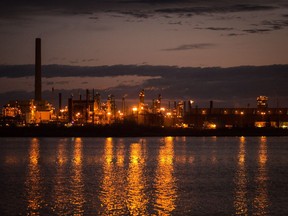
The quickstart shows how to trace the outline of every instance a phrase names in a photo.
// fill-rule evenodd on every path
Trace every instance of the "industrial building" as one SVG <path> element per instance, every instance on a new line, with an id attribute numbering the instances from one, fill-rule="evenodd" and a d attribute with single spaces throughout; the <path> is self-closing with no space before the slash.
<path id="1" fill-rule="evenodd" d="M 215 108 L 212 100 L 208 108 L 201 108 L 197 106 L 193 107 L 194 101 L 190 100 L 186 101 L 181 100 L 170 103 L 165 107 L 162 102 L 162 96 L 159 94 L 157 98 L 152 100 L 150 105 L 145 102 L 145 91 L 143 88 L 139 93 L 139 102 L 133 106 L 127 108 L 125 102 L 125 97 L 122 98 L 121 110 L 117 108 L 115 96 L 111 94 L 105 100 L 101 101 L 101 95 L 93 91 L 86 90 L 85 99 L 80 94 L 78 99 L 71 96 L 68 100 L 68 106 L 62 107 L 62 94 L 59 92 L 59 110 L 56 112 L 52 104 L 42 99 L 41 70 L 41 39 L 36 37 L 35 44 L 35 94 L 34 99 L 11 101 L 2 108 L 1 126 L 9 126 L 13 125 L 20 126 L 56 123 L 61 125 L 72 126 L 98 125 L 123 124 L 130 123 L 147 126 L 192 128 L 199 129 L 234 128 L 246 128 L 263 127 L 284 128 L 288 128 L 288 108 L 268 108 L 268 96 L 259 96 L 256 100 L 257 108 Z"/>
<path id="2" fill-rule="evenodd" d="M 170 101 L 168 107 L 161 107 L 161 99 L 158 98 L 156 103 L 153 102 L 151 107 L 144 103 L 144 89 L 140 93 L 139 104 L 138 108 L 134 107 L 132 114 L 137 124 L 170 127 L 188 127 L 196 129 L 205 129 L 228 128 L 246 128 L 263 127 L 284 128 L 288 128 L 288 108 L 268 108 L 268 96 L 261 96 L 257 97 L 257 108 L 214 108 L 214 104 L 211 100 L 209 108 L 199 108 L 198 106 L 192 107 L 193 100 L 174 102 L 172 107 L 170 107 Z"/>
<path id="3" fill-rule="evenodd" d="M 123 120 L 123 114 L 120 110 L 116 110 L 116 106 L 115 99 L 114 95 L 108 95 L 107 101 L 103 102 L 101 101 L 101 97 L 99 93 L 94 94 L 94 90 L 91 95 L 89 91 L 90 90 L 86 90 L 86 97 L 83 101 L 81 95 L 80 95 L 79 99 L 68 98 L 68 122 L 77 125 L 85 125 L 89 124 L 96 125 L 102 125 L 115 123 Z M 122 102 L 124 104 L 124 98 Z"/>
<path id="4" fill-rule="evenodd" d="M 42 99 L 42 94 L 41 71 L 41 39 L 36 37 L 35 44 L 35 95 L 34 99 L 26 100 L 17 100 L 11 101 L 3 107 L 2 112 L 3 117 L 3 121 L 5 125 L 17 125 L 22 126 L 27 124 L 31 124 L 48 123 L 55 119 L 55 110 L 52 105 L 52 104 L 47 101 Z"/>

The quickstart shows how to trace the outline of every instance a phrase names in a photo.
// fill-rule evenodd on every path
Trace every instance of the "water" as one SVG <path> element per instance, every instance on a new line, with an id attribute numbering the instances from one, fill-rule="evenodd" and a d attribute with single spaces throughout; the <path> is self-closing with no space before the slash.
<path id="1" fill-rule="evenodd" d="M 288 171 L 288 137 L 164 137 L 156 138 L 0 138 L 0 187 L 1 191 L 0 206 L 1 215 L 175 215 L 288 215 Z"/>

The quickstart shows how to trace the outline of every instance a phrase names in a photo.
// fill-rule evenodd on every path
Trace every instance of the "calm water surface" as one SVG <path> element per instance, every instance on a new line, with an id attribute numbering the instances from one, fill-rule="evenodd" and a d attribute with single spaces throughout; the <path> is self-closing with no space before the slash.
<path id="1" fill-rule="evenodd" d="M 207 137 L 203 138 L 187 137 L 159 137 L 157 138 L 0 138 L 0 185 L 1 193 L 0 211 L 1 215 L 288 215 L 288 137 Z"/>

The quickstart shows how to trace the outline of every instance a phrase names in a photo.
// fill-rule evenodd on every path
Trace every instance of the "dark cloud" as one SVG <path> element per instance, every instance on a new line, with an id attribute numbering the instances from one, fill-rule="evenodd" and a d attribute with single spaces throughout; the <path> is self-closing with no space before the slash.
<path id="1" fill-rule="evenodd" d="M 162 51 L 181 51 L 185 50 L 198 49 L 202 49 L 209 48 L 215 46 L 214 44 L 206 43 L 200 43 L 198 44 L 191 44 L 181 45 L 177 47 L 173 48 L 162 49 Z"/>
<path id="2" fill-rule="evenodd" d="M 160 13 L 173 14 L 195 14 L 214 13 L 218 13 L 237 12 L 247 12 L 256 11 L 273 10 L 277 8 L 278 7 L 265 5 L 244 4 L 236 4 L 234 5 L 230 5 L 226 6 L 220 5 L 222 6 L 217 6 L 213 5 L 204 7 L 180 7 L 170 8 L 158 9 L 154 11 Z"/>
<path id="3" fill-rule="evenodd" d="M 257 28 L 249 29 L 245 29 L 242 31 L 249 33 L 255 34 L 256 33 L 265 33 L 277 30 L 280 30 L 285 28 L 288 27 L 288 19 L 283 19 L 285 20 L 278 19 L 280 20 L 264 20 L 261 22 L 257 24 L 252 24 L 252 26 L 256 26 Z"/>
<path id="4" fill-rule="evenodd" d="M 89 17 L 89 19 L 97 20 L 100 19 L 96 16 L 93 16 Z"/>
<path id="5" fill-rule="evenodd" d="M 146 19 L 150 17 L 147 13 L 145 13 L 138 11 L 139 12 L 135 11 L 125 11 L 127 12 L 122 12 L 122 14 L 131 16 L 139 19 L 141 18 Z"/>
<path id="6" fill-rule="evenodd" d="M 209 30 L 220 31 L 229 31 L 235 29 L 233 28 L 229 28 L 225 27 L 227 28 L 223 27 L 209 27 L 205 29 Z"/>
<path id="7" fill-rule="evenodd" d="M 270 27 L 270 29 L 274 30 L 278 30 L 282 29 L 286 27 L 288 27 L 288 19 L 284 20 L 274 20 L 270 21 L 266 20 L 261 23 L 261 25 L 262 25 L 266 27 Z"/>
<path id="8" fill-rule="evenodd" d="M 138 65 L 118 65 L 112 66 L 90 67 L 63 66 L 55 65 L 43 66 L 43 76 L 48 77 L 63 77 L 63 81 L 67 77 L 75 76 L 75 80 L 78 77 L 100 77 L 128 75 L 148 76 L 152 78 L 136 86 L 130 86 L 123 83 L 119 86 L 103 90 L 97 90 L 97 83 L 95 83 L 95 92 L 98 91 L 102 94 L 104 99 L 109 94 L 114 94 L 119 101 L 126 93 L 130 99 L 137 100 L 139 91 L 143 88 L 146 90 L 145 95 L 147 95 L 147 102 L 157 97 L 160 92 L 164 100 L 183 100 L 194 99 L 199 106 L 208 106 L 210 100 L 219 101 L 214 105 L 219 107 L 224 106 L 229 107 L 238 106 L 246 106 L 248 102 L 252 106 L 256 106 L 256 97 L 260 95 L 265 95 L 269 97 L 271 107 L 275 106 L 275 102 L 278 98 L 281 106 L 288 106 L 288 94 L 287 90 L 288 76 L 288 65 L 254 66 L 247 66 L 227 68 L 214 67 L 210 68 L 182 67 Z M 0 66 L 0 77 L 14 77 L 33 76 L 34 72 L 34 66 Z M 26 94 L 33 97 L 33 93 L 26 93 L 20 92 L 16 93 L 0 94 L 0 101 L 2 104 L 12 99 L 27 98 Z M 55 89 L 54 93 L 61 92 L 68 97 L 74 92 L 74 95 L 80 94 L 73 90 L 68 90 Z M 49 99 L 50 95 L 44 92 L 43 97 Z M 84 95 L 85 89 L 81 89 Z"/>
<path id="9" fill-rule="evenodd" d="M 91 58 L 89 59 L 83 59 L 80 61 L 85 62 L 91 62 L 98 61 L 98 59 Z"/>
<path id="10" fill-rule="evenodd" d="M 195 29 L 203 30 L 207 30 L 220 31 L 227 31 L 234 30 L 234 28 L 222 27 L 208 27 L 204 28 L 196 27 Z"/>
<path id="11" fill-rule="evenodd" d="M 225 35 L 228 36 L 232 37 L 244 35 L 244 34 L 235 33 L 232 33 Z"/>
<path id="12" fill-rule="evenodd" d="M 273 30 L 269 29 L 258 29 L 254 28 L 256 29 L 250 29 L 242 30 L 245 32 L 254 34 L 257 33 L 265 33 Z"/>
<path id="13" fill-rule="evenodd" d="M 140 0 L 136 1 L 116 0 L 81 0 L 83 1 L 75 0 L 60 0 L 38 1 L 31 1 L 15 0 L 11 1 L 5 0 L 1 0 L 0 17 L 5 18 L 13 18 L 25 15 L 42 15 L 51 13 L 56 14 L 70 14 L 74 15 L 81 14 L 91 14 L 90 19 L 97 19 L 98 17 L 93 15 L 94 13 L 101 12 L 117 12 L 139 18 L 147 18 L 153 13 L 174 14 L 183 14 L 187 16 L 192 16 L 193 14 L 214 13 L 239 12 L 254 11 L 272 10 L 278 7 L 277 5 L 282 2 L 279 0 L 274 1 L 272 6 L 271 1 L 265 0 L 261 1 L 261 5 L 257 0 L 232 1 L 235 3 L 231 5 L 231 1 L 225 0 L 219 0 L 216 2 L 213 0 L 199 1 L 201 0 Z"/>
<path id="14" fill-rule="evenodd" d="M 78 64 L 80 62 L 77 60 L 73 60 L 68 62 L 71 64 Z"/>
<path id="15" fill-rule="evenodd" d="M 182 22 L 181 21 L 177 21 L 175 22 L 171 21 L 169 22 L 168 23 L 168 24 L 173 25 L 182 25 Z"/>

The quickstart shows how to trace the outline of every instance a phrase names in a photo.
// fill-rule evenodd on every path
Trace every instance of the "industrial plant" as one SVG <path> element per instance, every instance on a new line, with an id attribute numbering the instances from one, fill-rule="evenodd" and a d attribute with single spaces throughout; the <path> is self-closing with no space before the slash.
<path id="1" fill-rule="evenodd" d="M 126 97 L 121 98 L 117 105 L 115 96 L 111 94 L 106 98 L 102 99 L 100 93 L 87 89 L 85 97 L 80 96 L 76 98 L 72 96 L 67 99 L 67 106 L 62 106 L 62 94 L 59 92 L 59 98 L 58 109 L 54 108 L 55 104 L 52 104 L 42 98 L 41 89 L 41 39 L 36 37 L 35 46 L 35 95 L 33 99 L 27 100 L 13 100 L 3 106 L 0 126 L 5 127 L 15 126 L 22 127 L 45 125 L 58 125 L 67 127 L 80 126 L 95 126 L 119 124 L 133 124 L 146 126 L 157 127 L 187 128 L 202 129 L 235 128 L 288 128 L 288 108 L 270 108 L 268 105 L 268 96 L 260 96 L 255 99 L 256 108 L 245 107 L 241 108 L 215 108 L 213 100 L 208 102 L 210 105 L 206 108 L 196 106 L 193 100 L 183 101 L 184 100 L 170 102 L 164 105 L 162 102 L 162 96 L 160 93 L 150 104 L 145 101 L 145 89 L 139 89 L 139 100 L 137 104 L 129 107 L 126 104 Z"/>

